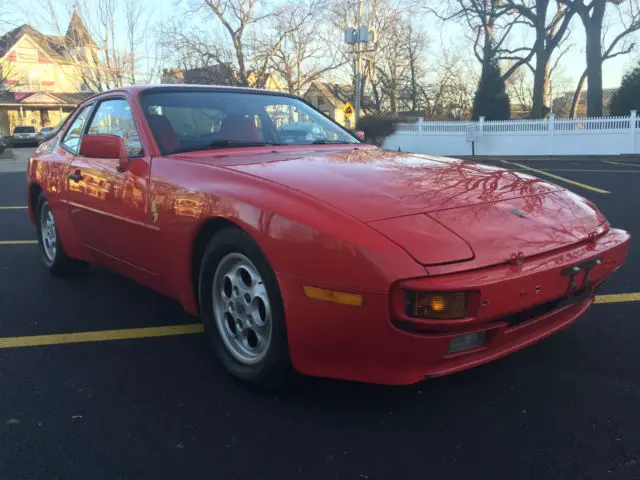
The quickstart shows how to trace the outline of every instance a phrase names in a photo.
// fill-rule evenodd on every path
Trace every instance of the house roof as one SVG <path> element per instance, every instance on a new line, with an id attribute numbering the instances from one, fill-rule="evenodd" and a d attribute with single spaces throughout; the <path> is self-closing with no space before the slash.
<path id="1" fill-rule="evenodd" d="M 96 45 L 82 19 L 78 11 L 74 9 L 66 32 L 65 37 L 68 41 L 75 45 L 82 46 L 96 46 Z"/>
<path id="2" fill-rule="evenodd" d="M 43 51 L 53 59 L 64 60 L 64 51 L 70 45 L 87 45 L 94 46 L 96 45 L 76 9 L 73 11 L 65 36 L 49 35 L 43 34 L 28 24 L 24 24 L 8 32 L 4 35 L 0 37 L 0 57 L 4 56 L 24 35 L 28 35 Z"/>
<path id="3" fill-rule="evenodd" d="M 53 58 L 64 59 L 63 55 L 64 45 L 64 39 L 59 36 L 44 35 L 28 24 L 24 24 L 8 32 L 0 38 L 0 57 L 4 56 L 24 35 L 28 35 L 40 48 Z"/>

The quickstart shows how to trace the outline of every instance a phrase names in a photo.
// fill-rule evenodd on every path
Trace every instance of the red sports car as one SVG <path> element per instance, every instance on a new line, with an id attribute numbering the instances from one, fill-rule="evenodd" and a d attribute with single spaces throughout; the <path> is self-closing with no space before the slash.
<path id="1" fill-rule="evenodd" d="M 28 165 L 28 202 L 46 267 L 54 274 L 74 273 L 89 263 L 101 264 L 181 302 L 187 312 L 200 316 L 217 355 L 229 373 L 247 382 L 269 387 L 280 383 L 294 370 L 304 374 L 387 384 L 408 384 L 486 363 L 531 344 L 573 323 L 594 302 L 594 293 L 607 276 L 622 266 L 629 246 L 630 234 L 611 227 L 593 204 L 563 188 L 528 175 L 454 159 L 387 151 L 361 143 L 356 137 L 294 95 L 248 89 L 192 86 L 127 87 L 95 95 L 78 107 L 54 137 L 42 143 Z"/>

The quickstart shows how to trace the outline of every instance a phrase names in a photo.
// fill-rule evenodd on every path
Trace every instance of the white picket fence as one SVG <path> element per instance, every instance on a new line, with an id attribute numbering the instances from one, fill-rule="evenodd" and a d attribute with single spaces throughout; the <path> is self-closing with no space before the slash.
<path id="1" fill-rule="evenodd" d="M 628 117 L 609 117 L 566 119 L 557 119 L 552 114 L 548 119 L 531 120 L 485 121 L 482 116 L 478 122 L 426 122 L 421 120 L 416 123 L 400 123 L 396 125 L 396 131 L 384 141 L 383 147 L 391 150 L 449 156 L 472 155 L 472 140 L 476 155 L 499 156 L 593 155 L 640 154 L 640 118 L 634 110 Z"/>

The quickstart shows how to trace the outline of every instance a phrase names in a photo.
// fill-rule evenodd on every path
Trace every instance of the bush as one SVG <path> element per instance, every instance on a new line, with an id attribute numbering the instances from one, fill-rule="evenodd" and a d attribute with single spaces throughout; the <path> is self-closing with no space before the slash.
<path id="1" fill-rule="evenodd" d="M 502 79 L 499 67 L 495 59 L 489 61 L 488 65 L 483 69 L 477 91 L 474 98 L 472 114 L 472 119 L 476 122 L 482 115 L 487 120 L 510 120 L 510 103 L 504 79 Z"/>
<path id="2" fill-rule="evenodd" d="M 636 67 L 631 71 L 626 73 L 623 78 L 620 88 L 615 93 L 612 98 L 610 106 L 610 114 L 613 116 L 628 116 L 631 110 L 636 110 L 640 111 L 640 67 Z"/>
<path id="3" fill-rule="evenodd" d="M 361 117 L 357 123 L 357 130 L 362 130 L 365 134 L 365 141 L 372 144 L 379 145 L 383 143 L 385 138 L 394 133 L 396 123 L 400 121 L 397 117 L 381 114 L 374 114 Z"/>

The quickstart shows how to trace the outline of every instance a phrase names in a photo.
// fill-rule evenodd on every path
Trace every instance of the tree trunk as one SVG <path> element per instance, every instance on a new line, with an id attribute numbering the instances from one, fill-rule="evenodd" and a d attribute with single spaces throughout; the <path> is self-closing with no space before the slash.
<path id="1" fill-rule="evenodd" d="M 243 47 L 242 43 L 242 39 L 235 35 L 233 38 L 233 42 L 239 69 L 238 71 L 240 84 L 242 86 L 248 86 L 247 72 L 245 63 Z"/>
<path id="2" fill-rule="evenodd" d="M 545 117 L 545 104 L 548 92 L 549 68 L 549 54 L 544 47 L 544 43 L 540 41 L 536 47 L 536 65 L 534 73 L 533 94 L 531 112 L 531 117 L 537 119 Z"/>
<path id="3" fill-rule="evenodd" d="M 587 77 L 587 71 L 585 70 L 582 74 L 580 78 L 575 91 L 573 97 L 570 109 L 570 118 L 576 118 L 577 110 L 580 100 L 585 81 Z"/>
<path id="4" fill-rule="evenodd" d="M 593 10 L 590 18 L 587 16 L 581 16 L 585 27 L 586 41 L 587 86 L 587 116 L 592 117 L 601 117 L 603 113 L 602 60 L 602 48 L 601 44 L 602 26 L 603 18 L 606 5 L 605 0 L 595 0 Z"/>

